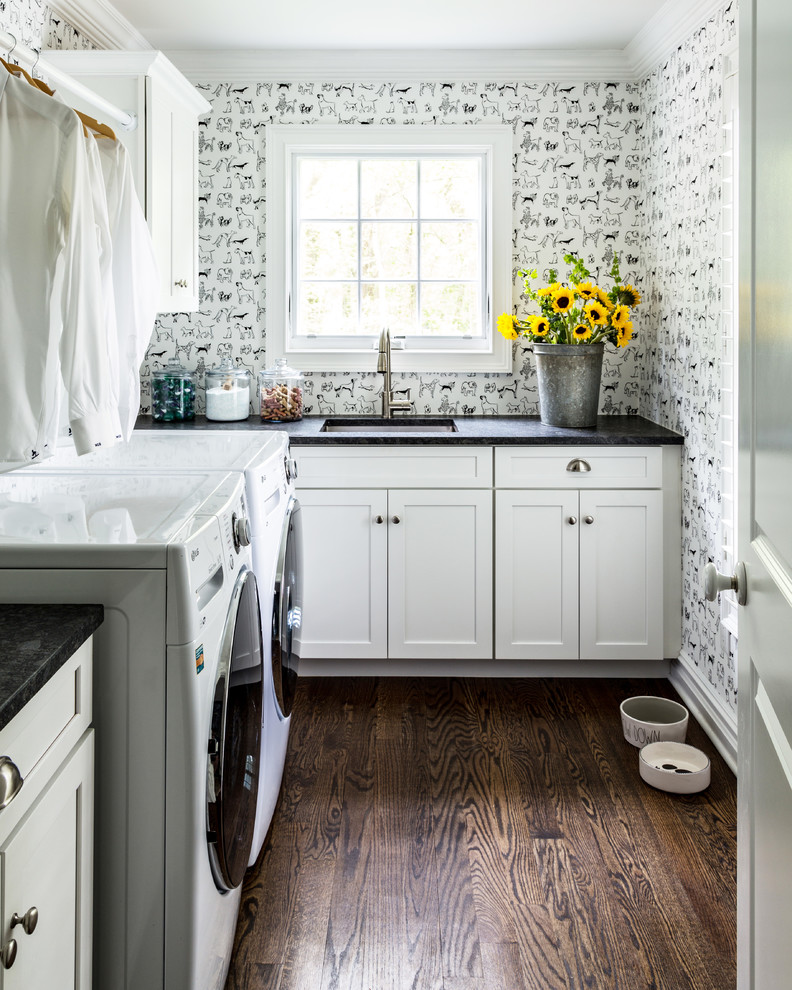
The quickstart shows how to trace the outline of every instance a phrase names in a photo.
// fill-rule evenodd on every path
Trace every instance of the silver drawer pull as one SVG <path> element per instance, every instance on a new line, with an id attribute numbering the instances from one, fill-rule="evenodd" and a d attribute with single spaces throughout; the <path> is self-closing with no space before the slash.
<path id="1" fill-rule="evenodd" d="M 401 518 L 397 515 L 392 516 L 392 521 L 394 524 L 398 524 L 401 522 Z"/>
<path id="2" fill-rule="evenodd" d="M 590 515 L 586 515 L 584 518 L 584 522 L 589 525 L 593 524 L 594 520 L 594 517 Z"/>
<path id="3" fill-rule="evenodd" d="M 23 779 L 17 767 L 9 757 L 5 756 L 0 756 L 0 810 L 6 807 L 16 796 L 23 784 Z"/>
<path id="4" fill-rule="evenodd" d="M 17 953 L 17 944 L 15 939 L 10 939 L 2 948 L 0 951 L 0 962 L 5 970 L 9 970 L 14 964 Z"/>
<path id="5" fill-rule="evenodd" d="M 377 515 L 374 520 L 374 522 L 378 525 L 380 525 L 384 523 L 384 519 L 382 515 Z"/>
<path id="6" fill-rule="evenodd" d="M 591 465 L 586 461 L 580 458 L 575 458 L 568 463 L 566 469 L 569 472 L 591 472 Z"/>
<path id="7" fill-rule="evenodd" d="M 577 522 L 577 518 L 573 515 L 567 518 L 569 519 L 567 520 L 568 524 L 574 526 Z"/>

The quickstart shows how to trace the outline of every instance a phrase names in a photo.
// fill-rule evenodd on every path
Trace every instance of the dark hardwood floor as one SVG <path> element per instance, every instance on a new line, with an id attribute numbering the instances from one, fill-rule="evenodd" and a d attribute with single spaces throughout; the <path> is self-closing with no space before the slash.
<path id="1" fill-rule="evenodd" d="M 735 985 L 736 826 L 735 779 L 699 727 L 691 722 L 687 741 L 705 751 L 713 762 L 711 788 L 698 795 L 677 797 L 650 788 L 639 778 L 637 750 L 622 738 L 618 706 L 625 697 L 645 693 L 675 696 L 666 680 L 552 680 L 312 679 L 300 679 L 281 799 L 262 856 L 245 883 L 228 990 L 408 990 L 731 990 Z"/>

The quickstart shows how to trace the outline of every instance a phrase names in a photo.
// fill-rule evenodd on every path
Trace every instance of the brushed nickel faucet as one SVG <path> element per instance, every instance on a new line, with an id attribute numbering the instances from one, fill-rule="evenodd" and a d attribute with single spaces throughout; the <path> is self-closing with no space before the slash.
<path id="1" fill-rule="evenodd" d="M 411 412 L 414 404 L 409 400 L 410 388 L 406 388 L 408 399 L 394 399 L 394 392 L 391 379 L 391 345 L 389 329 L 385 328 L 380 335 L 378 349 L 377 372 L 384 374 L 382 393 L 382 414 L 384 419 L 391 419 L 393 411 L 400 411 Z"/>

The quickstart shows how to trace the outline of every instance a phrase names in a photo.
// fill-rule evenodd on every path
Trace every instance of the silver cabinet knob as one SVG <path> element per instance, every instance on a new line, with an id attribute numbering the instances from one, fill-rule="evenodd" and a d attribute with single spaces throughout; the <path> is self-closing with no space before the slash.
<path id="1" fill-rule="evenodd" d="M 589 525 L 593 524 L 594 520 L 594 517 L 590 515 L 586 515 L 584 518 L 584 522 Z"/>
<path id="2" fill-rule="evenodd" d="M 398 515 L 394 515 L 392 518 L 392 522 L 395 524 L 399 524 L 401 521 L 400 517 Z"/>
<path id="3" fill-rule="evenodd" d="M 586 461 L 579 458 L 575 458 L 569 462 L 566 468 L 567 472 L 591 472 L 591 465 Z"/>
<path id="4" fill-rule="evenodd" d="M 568 517 L 567 521 L 569 525 L 573 525 L 572 526 L 576 525 L 577 521 L 577 517 L 573 516 Z"/>
<path id="5" fill-rule="evenodd" d="M 744 606 L 747 601 L 747 585 L 745 564 L 739 561 L 735 567 L 734 575 L 725 575 L 717 571 L 716 566 L 712 563 L 707 564 L 704 569 L 703 576 L 704 591 L 705 597 L 708 601 L 715 601 L 719 593 L 723 591 L 732 591 L 736 593 L 738 604 Z"/>
<path id="6" fill-rule="evenodd" d="M 382 515 L 377 515 L 374 520 L 374 522 L 378 525 L 380 525 L 384 523 L 384 519 Z"/>
<path id="7" fill-rule="evenodd" d="M 21 788 L 24 782 L 19 770 L 10 758 L 6 756 L 0 756 L 0 810 L 4 808 L 14 799 Z"/>
<path id="8" fill-rule="evenodd" d="M 6 970 L 10 969 L 13 965 L 15 961 L 17 953 L 17 944 L 15 939 L 10 939 L 3 947 L 0 951 L 0 962 Z"/>
<path id="9" fill-rule="evenodd" d="M 22 917 L 15 911 L 12 917 L 10 925 L 12 929 L 17 925 L 21 925 L 25 934 L 32 935 L 36 928 L 39 917 L 39 913 L 37 908 L 33 905 Z"/>

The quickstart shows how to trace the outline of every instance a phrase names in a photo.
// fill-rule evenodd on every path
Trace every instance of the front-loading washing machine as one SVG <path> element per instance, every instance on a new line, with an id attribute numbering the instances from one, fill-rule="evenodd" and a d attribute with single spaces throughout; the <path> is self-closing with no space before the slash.
<path id="1" fill-rule="evenodd" d="M 106 617 L 94 637 L 94 723 L 96 738 L 94 933 L 94 986 L 116 990 L 221 990 L 227 975 L 239 906 L 241 883 L 250 856 L 259 778 L 263 652 L 258 598 L 251 549 L 246 544 L 248 512 L 242 475 L 205 472 L 179 475 L 64 474 L 25 471 L 0 476 L 0 600 L 7 602 L 103 603 Z"/>
<path id="2" fill-rule="evenodd" d="M 139 474 L 151 472 L 236 471 L 244 473 L 249 514 L 253 566 L 259 590 L 264 648 L 264 679 L 262 687 L 262 746 L 257 808 L 250 864 L 258 858 L 276 806 L 284 769 L 299 660 L 299 637 L 302 614 L 302 533 L 300 507 L 294 491 L 296 467 L 289 450 L 288 435 L 282 431 L 251 434 L 247 432 L 208 429 L 169 431 L 159 429 L 134 432 L 128 444 L 98 450 L 80 458 L 69 445 L 57 449 L 55 457 L 26 471 L 53 471 L 108 472 Z"/>

